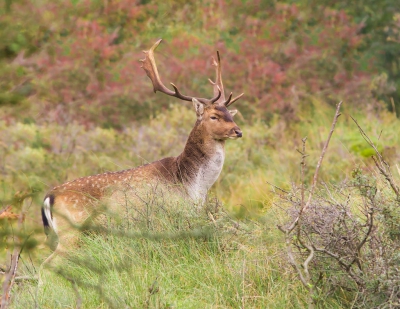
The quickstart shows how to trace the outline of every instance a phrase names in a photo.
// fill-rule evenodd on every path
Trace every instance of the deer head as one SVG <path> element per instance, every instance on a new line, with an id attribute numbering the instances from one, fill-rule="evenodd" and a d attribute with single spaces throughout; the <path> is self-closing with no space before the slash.
<path id="1" fill-rule="evenodd" d="M 221 64 L 219 52 L 217 52 L 217 60 L 213 59 L 213 64 L 216 68 L 216 78 L 215 82 L 209 80 L 214 88 L 214 97 L 210 99 L 189 96 L 181 94 L 178 88 L 171 82 L 174 91 L 167 88 L 161 81 L 157 68 L 154 56 L 154 51 L 163 39 L 159 39 L 148 51 L 144 51 L 146 57 L 140 61 L 142 62 L 142 67 L 152 82 L 154 92 L 159 91 L 170 96 L 176 97 L 185 101 L 192 101 L 197 117 L 196 127 L 201 128 L 203 132 L 215 140 L 219 140 L 234 139 L 242 137 L 242 133 L 240 129 L 233 120 L 233 116 L 237 113 L 237 109 L 229 111 L 227 107 L 231 105 L 241 97 L 243 93 L 232 99 L 232 92 L 226 100 L 225 96 L 221 71 Z"/>

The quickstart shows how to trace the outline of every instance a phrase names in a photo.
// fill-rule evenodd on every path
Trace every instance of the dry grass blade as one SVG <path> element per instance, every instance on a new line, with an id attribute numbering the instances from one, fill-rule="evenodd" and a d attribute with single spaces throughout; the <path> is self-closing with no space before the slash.
<path id="1" fill-rule="evenodd" d="M 375 164 L 381 173 L 386 179 L 389 183 L 396 195 L 399 200 L 400 196 L 400 191 L 394 180 L 390 170 L 390 165 L 384 159 L 382 155 L 375 145 L 369 137 L 354 118 L 350 116 L 358 128 L 360 132 L 360 133 L 366 142 L 372 147 L 376 154 L 376 157 L 372 156 L 372 160 L 373 159 Z"/>

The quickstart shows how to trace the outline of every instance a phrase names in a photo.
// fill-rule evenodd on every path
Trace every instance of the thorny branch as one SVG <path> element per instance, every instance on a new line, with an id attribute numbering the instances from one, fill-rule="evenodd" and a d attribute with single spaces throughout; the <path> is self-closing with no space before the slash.
<path id="1" fill-rule="evenodd" d="M 14 235 L 15 240 L 15 246 L 12 254 L 11 255 L 11 262 L 10 266 L 8 270 L 5 274 L 5 279 L 3 283 L 1 300 L 0 309 L 4 309 L 8 307 L 11 295 L 11 290 L 15 280 L 20 254 L 22 252 L 23 246 L 22 240 L 18 236 Z M 24 206 L 20 213 L 18 216 L 18 230 L 22 230 L 26 212 L 28 210 Z M 9 211 L 12 207 L 6 207 L 2 213 L 3 214 Z M 24 199 L 20 202 L 23 203 Z"/>
<path id="2" fill-rule="evenodd" d="M 287 229 L 289 233 L 294 229 L 298 222 L 302 214 L 309 206 L 311 202 L 312 198 L 317 182 L 319 171 L 322 164 L 323 159 L 327 150 L 329 143 L 339 117 L 341 115 L 340 112 L 339 113 L 342 102 L 341 100 L 337 105 L 337 106 L 333 121 L 332 123 L 330 132 L 326 141 L 323 148 L 319 159 L 317 165 L 314 175 L 312 185 L 309 194 L 307 202 L 305 205 L 302 203 L 301 208 L 297 217 L 293 222 Z M 304 160 L 304 154 L 302 154 L 302 160 Z M 305 143 L 305 139 L 303 139 L 303 143 Z M 304 166 L 302 162 L 302 167 Z"/>
<path id="3" fill-rule="evenodd" d="M 322 164 L 322 162 L 328 148 L 329 143 L 332 136 L 338 119 L 341 114 L 339 113 L 342 102 L 341 100 L 337 105 L 336 111 L 334 117 L 328 137 L 325 143 L 318 162 L 317 165 L 314 175 L 312 184 L 307 202 L 302 211 L 304 211 L 309 207 L 311 202 L 312 196 L 316 187 L 319 171 Z"/>
<path id="4" fill-rule="evenodd" d="M 310 206 L 317 183 L 319 171 L 321 167 L 323 159 L 326 153 L 330 140 L 335 128 L 338 119 L 341 114 L 339 113 L 342 101 L 338 103 L 329 134 L 327 139 L 321 152 L 321 154 L 317 164 L 307 202 L 305 204 L 305 187 L 304 185 L 305 181 L 304 176 L 306 152 L 305 147 L 307 138 L 302 138 L 302 150 L 298 152 L 301 154 L 301 200 L 300 209 L 298 214 L 288 228 L 280 226 L 277 227 L 285 234 L 285 239 L 288 257 L 290 262 L 295 269 L 302 283 L 308 290 L 308 307 L 313 309 L 315 304 L 314 300 L 315 292 L 315 288 L 311 281 L 311 276 L 309 270 L 309 263 L 314 259 L 315 253 L 315 247 L 302 239 L 301 231 L 299 225 L 303 214 Z M 301 265 L 295 258 L 292 250 L 293 242 L 295 242 L 297 241 L 308 251 L 308 256 Z M 296 235 L 294 239 L 290 233 L 296 228 Z"/>

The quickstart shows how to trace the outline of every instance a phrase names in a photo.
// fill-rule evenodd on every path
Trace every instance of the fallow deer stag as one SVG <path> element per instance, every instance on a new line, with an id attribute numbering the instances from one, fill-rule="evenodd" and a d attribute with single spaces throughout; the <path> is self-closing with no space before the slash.
<path id="1" fill-rule="evenodd" d="M 213 64 L 216 68 L 216 79 L 215 83 L 210 80 L 214 89 L 214 97 L 209 99 L 187 96 L 182 94 L 172 82 L 173 91 L 167 88 L 162 82 L 159 76 L 154 56 L 154 51 L 161 42 L 160 38 L 145 54 L 145 58 L 141 60 L 143 68 L 152 82 L 154 88 L 154 92 L 159 91 L 186 101 L 192 101 L 197 116 L 197 120 L 188 138 L 183 152 L 178 157 L 168 157 L 136 168 L 115 172 L 111 172 L 75 179 L 54 188 L 45 196 L 42 211 L 42 218 L 46 233 L 53 232 L 59 239 L 71 229 L 70 223 L 82 223 L 89 217 L 98 201 L 105 199 L 112 203 L 113 193 L 119 188 L 136 187 L 156 182 L 173 187 L 180 187 L 184 195 L 189 197 L 194 201 L 203 202 L 209 189 L 217 179 L 222 169 L 225 157 L 224 146 L 225 140 L 238 138 L 242 137 L 242 132 L 232 118 L 238 110 L 228 110 L 227 108 L 244 94 L 232 99 L 232 92 L 226 100 L 221 75 L 221 67 L 219 54 L 217 51 L 217 60 L 213 59 Z"/>

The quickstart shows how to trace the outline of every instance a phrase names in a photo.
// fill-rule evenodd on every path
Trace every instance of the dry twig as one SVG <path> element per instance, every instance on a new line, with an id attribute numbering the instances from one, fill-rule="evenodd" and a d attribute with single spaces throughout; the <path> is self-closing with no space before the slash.
<path id="1" fill-rule="evenodd" d="M 14 235 L 16 241 L 14 249 L 11 255 L 11 263 L 9 268 L 5 275 L 5 279 L 3 283 L 2 289 L 2 293 L 0 309 L 4 309 L 8 307 L 11 295 L 11 290 L 14 283 L 19 261 L 20 254 L 22 250 L 22 242 L 19 237 Z M 18 216 L 18 229 L 22 231 L 23 223 L 25 219 L 26 209 L 23 209 Z M 4 210 L 1 214 L 10 213 L 11 205 Z"/>
<path id="2" fill-rule="evenodd" d="M 318 178 L 319 171 L 322 164 L 323 159 L 325 155 L 332 135 L 339 117 L 341 115 L 340 112 L 339 113 L 342 102 L 341 100 L 337 105 L 336 111 L 334 117 L 331 127 L 331 129 L 327 139 L 321 152 L 314 175 L 312 185 L 309 194 L 307 202 L 305 205 L 302 203 L 301 208 L 297 217 L 287 229 L 290 233 L 296 226 L 303 212 L 307 210 L 307 209 L 310 205 L 312 198 L 313 194 L 315 190 Z M 302 154 L 302 160 L 304 160 L 306 154 Z M 303 146 L 305 142 L 303 138 Z"/>
<path id="3" fill-rule="evenodd" d="M 306 152 L 305 146 L 307 138 L 302 138 L 302 151 L 297 150 L 301 155 L 301 199 L 299 212 L 297 216 L 290 225 L 289 227 L 277 226 L 285 235 L 286 248 L 289 260 L 296 271 L 302 283 L 308 290 L 308 308 L 312 309 L 315 305 L 314 296 L 315 298 L 315 287 L 311 281 L 311 275 L 309 269 L 309 263 L 314 259 L 315 253 L 315 247 L 307 241 L 309 240 L 303 241 L 300 226 L 303 213 L 309 208 L 317 183 L 319 171 L 321 167 L 323 159 L 325 155 L 332 135 L 338 119 L 340 115 L 340 109 L 342 102 L 338 102 L 331 128 L 327 139 L 321 152 L 314 175 L 307 202 L 305 202 L 305 195 L 304 176 Z M 297 262 L 291 247 L 297 242 L 306 249 L 308 254 L 303 263 Z M 293 237 L 291 234 L 294 229 L 296 229 L 296 237 Z"/>

